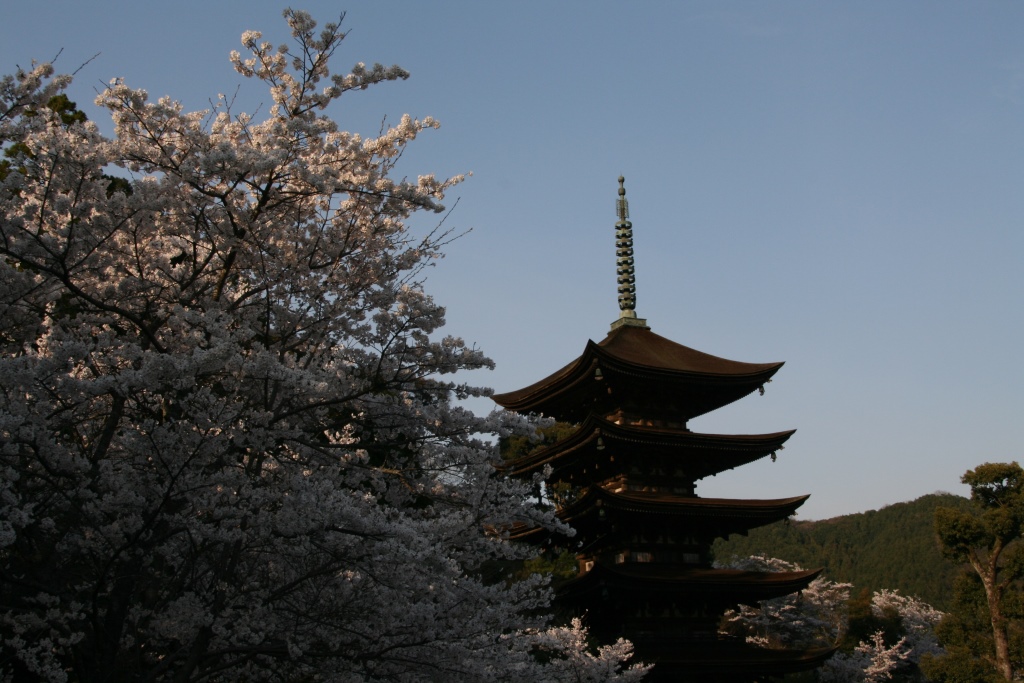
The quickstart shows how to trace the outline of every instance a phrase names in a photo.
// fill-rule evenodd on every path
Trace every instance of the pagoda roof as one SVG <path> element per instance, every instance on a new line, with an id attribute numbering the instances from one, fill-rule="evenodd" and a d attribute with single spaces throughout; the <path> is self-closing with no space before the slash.
<path id="1" fill-rule="evenodd" d="M 777 499 L 735 499 L 705 498 L 667 493 L 638 491 L 625 491 L 613 492 L 599 486 L 594 486 L 572 504 L 560 511 L 559 516 L 563 521 L 572 522 L 588 514 L 595 508 L 645 515 L 684 517 L 705 523 L 710 519 L 743 524 L 743 530 L 772 523 L 790 516 L 808 499 L 809 495 Z"/>
<path id="2" fill-rule="evenodd" d="M 764 572 L 730 569 L 714 569 L 687 567 L 656 563 L 632 563 L 612 564 L 599 558 L 591 570 L 566 582 L 558 588 L 559 598 L 573 599 L 607 587 L 632 593 L 656 593 L 660 595 L 693 595 L 710 601 L 752 605 L 759 601 L 787 595 L 803 590 L 821 573 L 822 569 L 781 572 Z"/>
<path id="3" fill-rule="evenodd" d="M 601 386 L 595 386 L 595 371 L 601 369 L 601 376 L 613 380 L 618 392 L 663 393 L 684 401 L 677 409 L 684 420 L 695 417 L 732 402 L 763 386 L 781 367 L 784 363 L 750 363 L 734 361 L 704 353 L 669 340 L 644 327 L 625 325 L 612 330 L 601 342 L 589 341 L 582 355 L 561 369 L 536 383 L 515 391 L 494 395 L 493 399 L 501 406 L 519 412 L 534 412 L 580 422 L 596 400 L 603 400 Z"/>
<path id="4" fill-rule="evenodd" d="M 737 499 L 705 498 L 668 493 L 639 491 L 611 491 L 601 486 L 592 486 L 578 499 L 558 512 L 558 518 L 572 525 L 579 535 L 595 524 L 599 524 L 597 512 L 602 509 L 618 515 L 653 518 L 673 518 L 673 524 L 690 523 L 712 531 L 718 537 L 736 533 L 745 534 L 748 530 L 764 526 L 789 517 L 811 496 L 807 495 L 777 499 Z M 555 533 L 543 527 L 523 527 L 512 530 L 513 537 L 522 540 L 538 541 Z"/>
<path id="5" fill-rule="evenodd" d="M 648 663 L 654 663 L 655 667 L 649 677 L 655 681 L 704 680 L 749 682 L 767 674 L 778 675 L 803 671 L 819 667 L 838 650 L 834 647 L 822 647 L 803 649 L 773 649 L 754 646 L 738 640 L 719 640 L 667 643 L 660 647 L 644 643 L 643 653 L 637 653 Z M 678 678 L 683 673 L 686 678 Z"/>
<path id="6" fill-rule="evenodd" d="M 694 481 L 755 461 L 780 449 L 796 430 L 754 435 L 728 435 L 695 433 L 684 429 L 617 424 L 607 419 L 591 414 L 573 433 L 555 443 L 513 461 L 506 466 L 506 471 L 513 476 L 529 474 L 550 465 L 553 469 L 550 481 L 578 475 L 593 463 L 606 461 L 611 457 L 619 456 L 612 467 L 607 463 L 607 469 L 620 469 L 636 462 L 636 458 L 654 456 L 677 459 Z"/>

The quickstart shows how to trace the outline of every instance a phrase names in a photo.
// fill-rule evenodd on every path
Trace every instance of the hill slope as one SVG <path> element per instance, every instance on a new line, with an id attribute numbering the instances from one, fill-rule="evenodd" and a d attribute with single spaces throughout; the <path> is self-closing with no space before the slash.
<path id="1" fill-rule="evenodd" d="M 960 567 L 943 558 L 939 552 L 933 528 L 935 507 L 967 507 L 968 499 L 948 493 L 934 493 L 910 502 L 896 504 L 876 510 L 819 521 L 786 521 L 752 530 L 748 536 L 733 536 L 727 541 L 718 540 L 713 549 L 716 557 L 724 561 L 734 555 L 740 557 L 763 554 L 793 562 L 807 568 L 824 567 L 826 577 L 832 580 L 853 583 L 856 590 L 898 589 L 904 595 L 916 596 L 939 609 L 948 609 L 953 581 Z"/>

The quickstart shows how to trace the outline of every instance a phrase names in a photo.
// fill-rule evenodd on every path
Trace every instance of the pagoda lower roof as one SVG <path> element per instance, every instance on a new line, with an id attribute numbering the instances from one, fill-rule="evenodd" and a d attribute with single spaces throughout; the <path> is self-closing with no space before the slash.
<path id="1" fill-rule="evenodd" d="M 683 421 L 728 404 L 764 385 L 784 363 L 748 363 L 729 360 L 689 348 L 656 334 L 646 327 L 620 326 L 600 342 L 589 341 L 582 355 L 561 369 L 536 383 L 515 391 L 494 395 L 492 399 L 507 409 L 523 413 L 535 412 L 574 422 L 581 421 L 596 401 L 605 401 L 602 386 L 594 386 L 598 378 L 607 380 L 606 387 L 614 387 L 619 402 L 630 395 L 675 397 L 675 411 Z"/>
<path id="2" fill-rule="evenodd" d="M 591 570 L 564 583 L 558 589 L 558 598 L 570 600 L 611 588 L 638 596 L 645 594 L 695 596 L 713 601 L 725 601 L 731 604 L 754 604 L 759 601 L 787 595 L 803 590 L 821 573 L 822 569 L 781 572 L 760 572 L 743 570 L 684 567 L 669 564 L 628 562 L 614 565 L 598 558 Z"/>
<path id="3" fill-rule="evenodd" d="M 654 663 L 651 680 L 692 681 L 722 681 L 741 680 L 745 683 L 765 675 L 779 675 L 804 671 L 819 667 L 837 651 L 835 647 L 825 647 L 789 650 L 761 648 L 740 641 L 720 640 L 709 640 L 667 644 L 663 647 L 645 647 L 643 652 L 636 654 L 647 663 Z"/>
<path id="4" fill-rule="evenodd" d="M 506 466 L 506 471 L 513 476 L 527 475 L 550 465 L 553 469 L 550 480 L 579 479 L 590 466 L 590 474 L 594 473 L 593 464 L 604 464 L 606 472 L 627 467 L 642 457 L 669 458 L 685 470 L 689 479 L 695 481 L 755 461 L 780 449 L 796 430 L 754 435 L 728 435 L 695 433 L 682 429 L 620 424 L 591 414 L 575 432 L 553 444 L 517 459 Z"/>
<path id="5" fill-rule="evenodd" d="M 578 499 L 558 512 L 558 517 L 582 534 L 592 526 L 602 524 L 599 514 L 602 510 L 610 519 L 635 518 L 638 524 L 648 524 L 660 519 L 670 519 L 675 527 L 690 524 L 710 531 L 717 537 L 737 533 L 744 534 L 751 529 L 767 525 L 791 516 L 808 499 L 809 495 L 777 499 L 735 499 L 705 498 L 667 493 L 636 491 L 611 491 L 595 485 Z M 537 542 L 556 533 L 542 527 L 521 527 L 511 532 L 515 539 Z"/>
<path id="6" fill-rule="evenodd" d="M 705 498 L 667 493 L 636 491 L 610 491 L 602 487 L 591 487 L 586 493 L 559 513 L 560 519 L 570 523 L 598 508 L 642 515 L 684 517 L 704 522 L 710 518 L 726 521 L 754 523 L 749 528 L 768 524 L 790 516 L 808 499 L 809 495 L 778 499 L 735 499 Z"/>

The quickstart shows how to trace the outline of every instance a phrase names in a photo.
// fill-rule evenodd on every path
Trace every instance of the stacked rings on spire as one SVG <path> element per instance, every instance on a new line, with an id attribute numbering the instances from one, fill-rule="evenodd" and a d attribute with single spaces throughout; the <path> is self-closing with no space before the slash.
<path id="1" fill-rule="evenodd" d="M 616 240 L 618 296 L 619 309 L 623 311 L 635 311 L 636 305 L 635 271 L 634 267 L 633 250 L 632 225 L 628 218 L 628 203 L 625 197 L 624 177 L 619 176 L 619 198 L 617 202 L 617 212 L 619 220 L 616 225 Z"/>

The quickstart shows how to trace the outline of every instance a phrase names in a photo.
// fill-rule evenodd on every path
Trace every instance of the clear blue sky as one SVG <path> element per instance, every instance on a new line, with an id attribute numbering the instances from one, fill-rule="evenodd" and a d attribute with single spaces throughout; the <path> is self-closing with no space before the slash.
<path id="1" fill-rule="evenodd" d="M 461 199 L 449 223 L 472 230 L 430 274 L 428 289 L 449 308 L 448 331 L 480 345 L 499 367 L 472 379 L 503 392 L 532 383 L 580 354 L 588 338 L 601 339 L 617 314 L 612 243 L 617 176 L 625 175 L 635 231 L 639 312 L 658 333 L 703 351 L 746 362 L 787 361 L 764 397 L 752 396 L 690 424 L 700 432 L 747 433 L 799 429 L 777 461 L 752 464 L 698 485 L 701 495 L 769 498 L 811 493 L 800 518 L 815 519 L 876 508 L 939 490 L 964 493 L 959 475 L 983 461 L 1024 460 L 1024 2 L 516 2 L 316 2 L 303 6 L 324 22 L 346 9 L 350 35 L 337 58 L 338 72 L 358 61 L 401 64 L 413 77 L 348 97 L 330 112 L 347 130 L 374 133 L 383 117 L 433 115 L 444 128 L 419 140 L 404 162 L 407 173 L 475 173 L 456 193 Z M 0 63 L 5 71 L 63 52 L 56 65 L 68 72 L 99 52 L 81 71 L 70 95 L 109 131 L 90 100 L 112 76 L 199 109 L 219 92 L 238 93 L 242 108 L 266 107 L 267 97 L 234 73 L 226 59 L 244 29 L 259 29 L 277 44 L 288 37 L 277 4 L 260 1 L 92 2 L 43 0 L 6 6 L 0 32 Z"/>

